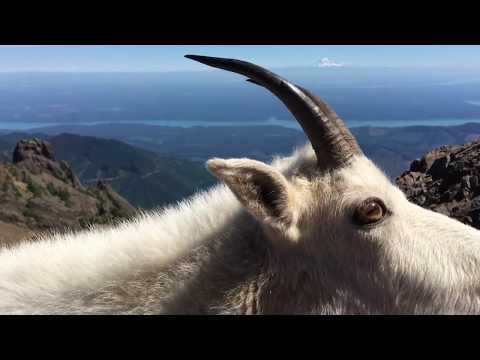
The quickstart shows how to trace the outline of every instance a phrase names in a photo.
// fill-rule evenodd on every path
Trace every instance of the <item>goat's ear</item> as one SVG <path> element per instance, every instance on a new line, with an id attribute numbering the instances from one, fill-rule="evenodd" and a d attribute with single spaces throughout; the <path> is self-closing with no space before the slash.
<path id="1" fill-rule="evenodd" d="M 247 210 L 260 220 L 274 227 L 289 228 L 293 221 L 292 202 L 293 191 L 290 190 L 290 185 L 284 176 L 278 171 L 272 167 L 264 163 L 258 161 L 247 159 L 212 159 L 207 162 L 207 167 L 213 174 L 227 185 Z"/>

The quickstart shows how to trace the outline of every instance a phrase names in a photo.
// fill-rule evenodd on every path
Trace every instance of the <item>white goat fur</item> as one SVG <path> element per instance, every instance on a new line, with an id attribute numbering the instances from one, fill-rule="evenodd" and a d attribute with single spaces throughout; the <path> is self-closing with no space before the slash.
<path id="1" fill-rule="evenodd" d="M 42 312 L 42 303 L 74 289 L 95 289 L 109 281 L 131 275 L 132 271 L 141 272 L 168 262 L 186 252 L 197 243 L 209 238 L 216 229 L 230 220 L 241 210 L 241 206 L 232 193 L 225 185 L 221 184 L 209 190 L 195 195 L 173 206 L 157 211 L 142 214 L 132 221 L 125 222 L 116 227 L 94 229 L 77 233 L 59 234 L 33 242 L 27 241 L 13 247 L 0 250 L 0 313 L 10 312 L 29 313 Z M 288 166 L 314 156 L 310 146 L 298 151 L 290 158 L 276 159 L 274 166 L 284 171 Z"/>
<path id="2" fill-rule="evenodd" d="M 311 146 L 307 145 L 289 157 L 275 160 L 271 165 L 285 176 L 296 190 L 295 207 L 301 215 L 302 227 L 300 231 L 304 250 L 318 260 L 318 269 L 324 264 L 343 270 L 339 284 L 352 283 L 352 287 L 340 285 L 332 291 L 332 299 L 303 312 L 331 313 L 362 312 L 362 308 L 370 308 L 364 312 L 453 313 L 480 312 L 479 278 L 480 274 L 480 232 L 447 217 L 421 208 L 407 201 L 403 193 L 390 182 L 382 172 L 365 157 L 357 157 L 351 165 L 333 173 L 307 179 L 304 169 L 317 162 Z M 207 241 L 223 227 L 245 212 L 241 204 L 226 185 L 219 185 L 178 204 L 156 212 L 141 214 L 137 219 L 106 229 L 100 228 L 73 234 L 59 234 L 33 242 L 25 242 L 17 246 L 0 250 L 0 313 L 26 314 L 49 313 L 90 313 L 88 308 L 78 309 L 64 303 L 71 302 L 73 293 L 93 293 L 137 274 L 148 273 L 183 256 L 195 247 Z M 385 224 L 363 233 L 346 224 L 341 212 L 357 200 L 376 195 L 395 213 Z M 373 247 L 378 252 L 373 263 L 363 263 Z M 108 307 L 108 299 L 99 313 L 115 313 L 116 306 Z M 362 292 L 362 285 L 372 292 L 374 306 L 367 305 L 369 295 Z M 141 313 L 162 313 L 163 309 L 159 308 L 134 311 Z M 375 274 L 361 273 L 364 268 L 375 268 Z M 283 236 L 295 241 L 294 231 Z M 389 283 L 379 286 L 383 280 Z"/>

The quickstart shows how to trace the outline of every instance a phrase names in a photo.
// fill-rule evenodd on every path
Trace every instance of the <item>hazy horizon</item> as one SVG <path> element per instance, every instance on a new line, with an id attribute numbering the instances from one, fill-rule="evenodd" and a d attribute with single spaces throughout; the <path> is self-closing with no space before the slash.
<path id="1" fill-rule="evenodd" d="M 144 45 L 0 45 L 0 71 L 85 72 L 153 72 L 190 71 L 207 71 L 204 66 L 184 58 L 185 54 L 198 54 L 212 56 L 239 58 L 271 68 L 300 67 L 342 68 L 355 67 L 414 67 L 418 68 L 433 67 L 457 69 L 461 68 L 480 69 L 480 46 L 470 45 L 300 45 Z"/>

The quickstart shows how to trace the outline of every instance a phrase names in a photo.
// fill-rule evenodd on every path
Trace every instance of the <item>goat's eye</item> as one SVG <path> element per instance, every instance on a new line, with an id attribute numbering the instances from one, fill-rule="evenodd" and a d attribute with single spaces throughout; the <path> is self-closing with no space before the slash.
<path id="1" fill-rule="evenodd" d="M 373 198 L 366 200 L 361 204 L 357 208 L 354 214 L 355 221 L 361 225 L 366 225 L 375 223 L 383 219 L 387 212 L 385 204 L 379 199 Z"/>

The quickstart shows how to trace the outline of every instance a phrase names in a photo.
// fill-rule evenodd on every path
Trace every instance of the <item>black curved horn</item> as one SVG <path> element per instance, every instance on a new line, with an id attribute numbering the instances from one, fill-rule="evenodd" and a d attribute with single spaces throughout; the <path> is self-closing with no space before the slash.
<path id="1" fill-rule="evenodd" d="M 357 142 L 342 120 L 338 116 L 325 102 L 308 91 L 255 64 L 239 60 L 193 55 L 186 55 L 185 57 L 210 66 L 241 74 L 247 77 L 249 81 L 266 88 L 281 100 L 295 117 L 305 132 L 311 143 L 318 160 L 323 166 L 334 167 L 342 166 L 355 155 L 363 154 Z"/>

